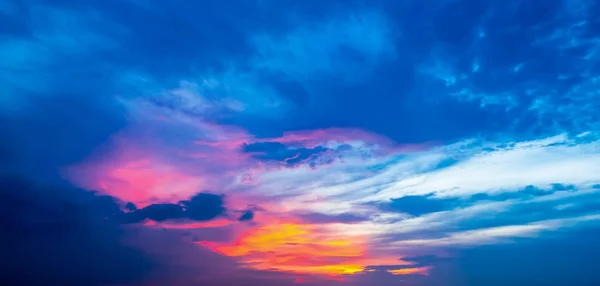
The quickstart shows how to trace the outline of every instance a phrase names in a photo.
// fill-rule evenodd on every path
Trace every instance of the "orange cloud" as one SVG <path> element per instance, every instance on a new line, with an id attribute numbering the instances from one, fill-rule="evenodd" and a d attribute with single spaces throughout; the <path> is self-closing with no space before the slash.
<path id="1" fill-rule="evenodd" d="M 407 268 L 391 270 L 386 271 L 394 275 L 410 275 L 417 274 L 424 275 L 428 275 L 428 271 L 430 270 L 430 267 L 417 267 L 413 268 Z"/>
<path id="2" fill-rule="evenodd" d="M 266 270 L 306 274 L 334 275 L 353 274 L 364 271 L 366 266 L 375 264 L 384 265 L 388 264 L 395 265 L 404 263 L 396 258 L 370 259 L 367 254 L 367 241 L 361 237 L 342 237 L 322 232 L 310 225 L 295 223 L 277 223 L 259 227 L 242 234 L 236 242 L 230 245 L 213 243 L 205 241 L 198 243 L 226 256 L 240 257 L 242 263 L 247 267 L 259 270 Z"/>

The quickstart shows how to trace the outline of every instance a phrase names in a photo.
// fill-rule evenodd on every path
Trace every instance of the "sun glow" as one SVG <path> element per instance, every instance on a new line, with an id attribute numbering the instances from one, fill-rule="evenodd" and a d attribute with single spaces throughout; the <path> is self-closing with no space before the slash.
<path id="1" fill-rule="evenodd" d="M 366 253 L 366 242 L 360 237 L 334 237 L 330 235 L 318 232 L 316 228 L 310 225 L 289 223 L 262 226 L 245 233 L 232 245 L 217 244 L 209 242 L 198 243 L 226 256 L 241 257 L 244 264 L 248 267 L 261 270 L 272 270 L 285 272 L 319 274 L 332 275 L 351 274 L 363 271 L 365 266 L 360 263 Z"/>

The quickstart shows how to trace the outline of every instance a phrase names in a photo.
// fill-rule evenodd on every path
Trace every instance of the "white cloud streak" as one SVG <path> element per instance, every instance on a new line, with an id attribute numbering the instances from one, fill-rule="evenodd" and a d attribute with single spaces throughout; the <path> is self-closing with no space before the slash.
<path id="1" fill-rule="evenodd" d="M 584 213 L 577 217 L 543 221 L 528 221 L 525 217 L 523 225 L 510 225 L 488 228 L 485 222 L 476 224 L 467 230 L 459 230 L 461 225 L 480 218 L 501 218 L 515 205 L 546 201 L 556 201 L 548 210 L 564 205 L 563 201 L 575 196 L 599 192 L 592 186 L 600 182 L 600 140 L 580 140 L 588 135 L 572 138 L 562 135 L 532 141 L 503 143 L 483 143 L 473 140 L 406 155 L 396 155 L 367 159 L 354 158 L 345 162 L 315 169 L 304 168 L 272 170 L 260 175 L 259 182 L 251 191 L 266 197 L 275 196 L 277 204 L 287 211 L 314 211 L 328 214 L 355 213 L 371 216 L 370 221 L 350 225 L 338 224 L 329 226 L 332 231 L 349 235 L 362 235 L 374 238 L 413 236 L 410 240 L 397 238 L 396 244 L 404 246 L 416 244 L 433 246 L 442 246 L 500 242 L 501 238 L 520 237 L 535 237 L 545 230 L 553 230 L 584 221 L 596 220 L 595 214 Z M 431 199 L 457 199 L 460 205 L 444 211 L 429 213 L 414 217 L 404 214 L 377 209 L 375 205 L 406 196 L 420 196 L 432 194 Z M 499 201 L 466 201 L 472 196 L 478 194 L 495 195 L 518 192 L 529 186 L 550 190 L 556 184 L 571 185 L 576 189 L 568 192 L 558 192 L 547 196 Z M 449 166 L 437 167 L 445 160 L 458 158 L 457 162 Z M 425 234 L 441 236 L 435 239 L 428 238 Z M 377 165 L 385 165 L 384 169 L 373 169 Z"/>

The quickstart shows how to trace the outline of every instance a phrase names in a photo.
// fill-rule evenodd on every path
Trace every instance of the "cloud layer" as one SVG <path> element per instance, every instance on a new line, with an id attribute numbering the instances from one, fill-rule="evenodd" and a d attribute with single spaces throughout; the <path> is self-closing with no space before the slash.
<path id="1" fill-rule="evenodd" d="M 600 147 L 598 105 L 600 27 L 597 20 L 599 5 L 591 0 L 512 1 L 438 0 L 425 4 L 418 1 L 227 1 L 220 3 L 191 3 L 155 1 L 0 1 L 0 134 L 0 213 L 3 253 L 9 253 L 0 280 L 32 285 L 60 282 L 65 285 L 289 285 L 297 282 L 312 285 L 538 285 L 596 285 L 600 278 L 592 269 L 600 214 Z M 525 262 L 520 263 L 506 254 L 512 251 Z"/>

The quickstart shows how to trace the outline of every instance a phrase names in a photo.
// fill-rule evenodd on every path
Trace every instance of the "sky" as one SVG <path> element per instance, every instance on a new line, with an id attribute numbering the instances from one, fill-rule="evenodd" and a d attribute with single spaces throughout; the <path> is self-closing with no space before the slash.
<path id="1" fill-rule="evenodd" d="M 221 1 L 97 0 L 0 0 L 0 254 L 1 285 L 130 286 L 198 285 L 417 286 L 525 286 L 600 285 L 600 274 L 596 267 L 600 251 L 600 4 L 595 0 L 326 0 L 225 0 Z"/>

